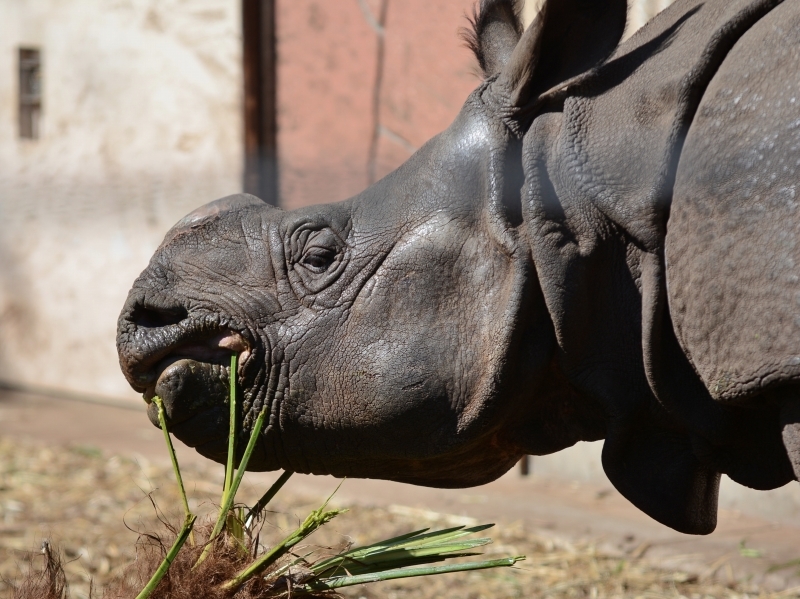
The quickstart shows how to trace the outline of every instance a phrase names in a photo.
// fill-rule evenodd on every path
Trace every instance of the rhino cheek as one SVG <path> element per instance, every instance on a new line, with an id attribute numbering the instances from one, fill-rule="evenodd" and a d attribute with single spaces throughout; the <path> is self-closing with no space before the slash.
<path id="1" fill-rule="evenodd" d="M 485 381 L 491 380 L 495 320 L 503 307 L 489 290 L 496 279 L 507 272 L 505 259 L 492 252 L 492 245 L 456 220 L 437 215 L 405 235 L 372 278 L 350 310 L 345 325 L 332 335 L 348 342 L 331 344 L 336 364 L 319 364 L 317 384 L 335 384 L 331 392 L 318 395 L 326 413 L 336 415 L 336 422 L 321 432 L 325 448 L 336 448 L 325 457 L 346 464 L 345 447 L 353 466 L 350 475 L 396 477 L 398 464 L 413 470 L 415 460 L 443 459 L 481 436 L 484 426 L 464 431 L 464 416 L 469 409 L 479 411 Z M 474 272 L 472 253 L 494 257 L 491 267 Z M 482 319 L 477 332 L 463 324 L 464 320 L 477 315 Z M 386 460 L 381 473 L 379 460 Z M 324 411 L 311 408 L 307 413 Z"/>
<path id="2" fill-rule="evenodd" d="M 435 377 L 428 376 L 408 363 L 396 346 L 390 349 L 384 343 L 370 343 L 350 329 L 346 348 L 336 343 L 337 351 L 333 351 L 328 343 L 312 344 L 316 356 L 304 356 L 303 364 L 290 377 L 289 392 L 281 403 L 281 441 L 294 470 L 341 476 L 387 476 L 385 460 L 411 456 L 426 457 L 430 452 L 427 444 L 443 423 L 433 406 L 440 403 L 431 397 L 444 394 L 444 388 Z"/>
<path id="3" fill-rule="evenodd" d="M 350 410 L 349 420 L 361 436 L 368 437 L 374 453 L 389 458 L 420 459 L 435 455 L 454 439 L 457 427 L 457 414 L 449 397 L 447 380 L 452 380 L 455 376 L 442 364 L 442 350 L 419 339 L 411 346 L 403 343 L 381 344 L 381 351 L 374 345 L 354 362 L 362 366 L 352 372 L 351 397 L 345 405 L 358 407 L 358 411 Z"/>

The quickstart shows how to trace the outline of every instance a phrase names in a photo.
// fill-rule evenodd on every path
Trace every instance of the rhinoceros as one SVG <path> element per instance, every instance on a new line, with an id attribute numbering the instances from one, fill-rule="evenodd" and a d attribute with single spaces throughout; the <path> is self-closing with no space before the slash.
<path id="1" fill-rule="evenodd" d="M 228 379 L 235 376 L 242 387 L 239 433 L 245 438 L 263 409 L 268 419 L 249 468 L 386 479 L 436 487 L 478 486 L 504 474 L 523 454 L 546 455 L 582 441 L 604 440 L 602 464 L 614 487 L 645 513 L 675 530 L 702 535 L 715 529 L 720 474 L 758 490 L 777 489 L 800 476 L 800 121 L 800 0 L 678 0 L 624 43 L 626 0 L 548 0 L 525 31 L 513 0 L 481 0 L 468 38 L 485 76 L 450 127 L 429 141 L 399 168 L 349 200 L 283 212 L 248 194 L 229 196 L 199 208 L 174 225 L 131 290 L 118 322 L 120 366 L 135 391 L 162 397 L 173 434 L 206 457 L 222 462 L 226 457 Z M 239 354 L 238 372 L 228 372 L 231 353 Z"/>

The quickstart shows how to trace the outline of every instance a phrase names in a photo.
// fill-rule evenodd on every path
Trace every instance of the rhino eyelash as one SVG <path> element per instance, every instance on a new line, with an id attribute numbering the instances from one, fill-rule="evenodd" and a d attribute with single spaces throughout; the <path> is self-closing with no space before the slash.
<path id="1" fill-rule="evenodd" d="M 335 260 L 336 252 L 329 248 L 313 248 L 304 254 L 300 261 L 303 266 L 316 273 L 321 273 L 326 271 Z"/>

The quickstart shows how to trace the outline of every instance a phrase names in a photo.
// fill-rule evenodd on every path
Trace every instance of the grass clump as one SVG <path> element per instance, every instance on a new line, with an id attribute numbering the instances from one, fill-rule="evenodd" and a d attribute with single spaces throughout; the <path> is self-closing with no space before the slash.
<path id="1" fill-rule="evenodd" d="M 184 509 L 184 522 L 179 529 L 162 520 L 168 532 L 164 535 L 142 534 L 138 542 L 136 561 L 104 591 L 104 599 L 267 599 L 292 596 L 334 597 L 337 589 L 352 585 L 453 572 L 512 566 L 525 556 L 434 565 L 452 559 L 480 555 L 474 550 L 492 541 L 487 537 L 471 538 L 494 525 L 485 525 L 468 528 L 463 526 L 434 531 L 423 529 L 361 547 L 351 547 L 326 555 L 326 549 L 306 547 L 301 553 L 296 550 L 310 535 L 346 510 L 328 509 L 330 498 L 310 513 L 296 529 L 272 547 L 262 547 L 258 539 L 265 508 L 292 475 L 285 471 L 252 507 L 236 506 L 236 495 L 264 424 L 265 410 L 261 411 L 256 419 L 240 463 L 236 464 L 236 355 L 231 358 L 229 450 L 219 510 L 216 518 L 196 527 L 197 519 L 190 509 L 160 398 L 154 398 Z M 45 564 L 42 572 L 30 574 L 15 590 L 13 599 L 68 599 L 66 580 L 59 556 L 45 543 L 43 550 Z"/>
<path id="2" fill-rule="evenodd" d="M 68 599 L 69 592 L 65 574 L 60 554 L 52 549 L 48 541 L 43 541 L 41 551 L 45 565 L 40 572 L 31 571 L 27 577 L 14 589 L 13 599 Z"/>

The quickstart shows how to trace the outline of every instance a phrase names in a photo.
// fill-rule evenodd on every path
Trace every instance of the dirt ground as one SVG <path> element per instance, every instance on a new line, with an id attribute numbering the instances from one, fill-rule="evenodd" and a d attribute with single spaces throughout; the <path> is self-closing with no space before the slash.
<path id="1" fill-rule="evenodd" d="M 487 557 L 524 554 L 528 558 L 513 568 L 382 583 L 343 590 L 344 596 L 355 599 L 565 597 L 726 597 L 800 597 L 800 529 L 722 513 L 719 533 L 703 539 L 683 536 L 647 521 L 610 490 L 517 478 L 512 474 L 486 487 L 464 491 L 438 491 L 376 481 L 346 481 L 334 502 L 352 508 L 309 540 L 313 545 L 336 546 L 348 541 L 366 543 L 427 526 L 436 527 L 497 521 L 499 525 L 490 531 L 495 543 L 487 548 Z M 43 538 L 62 549 L 74 599 L 88 596 L 90 579 L 97 589 L 133 560 L 137 533 L 163 531 L 148 496 L 175 524 L 181 520 L 179 500 L 160 434 L 137 411 L 0 393 L 0 577 L 10 582 L 26 569 L 27 560 L 36 560 Z M 273 505 L 261 541 L 277 540 L 292 528 L 338 484 L 330 477 L 293 477 Z M 208 513 L 218 500 L 222 469 L 197 457 L 192 451 L 179 450 L 193 511 Z M 246 503 L 255 501 L 275 475 L 248 475 L 241 496 Z M 11 597 L 11 585 L 0 583 L 0 597 Z"/>

